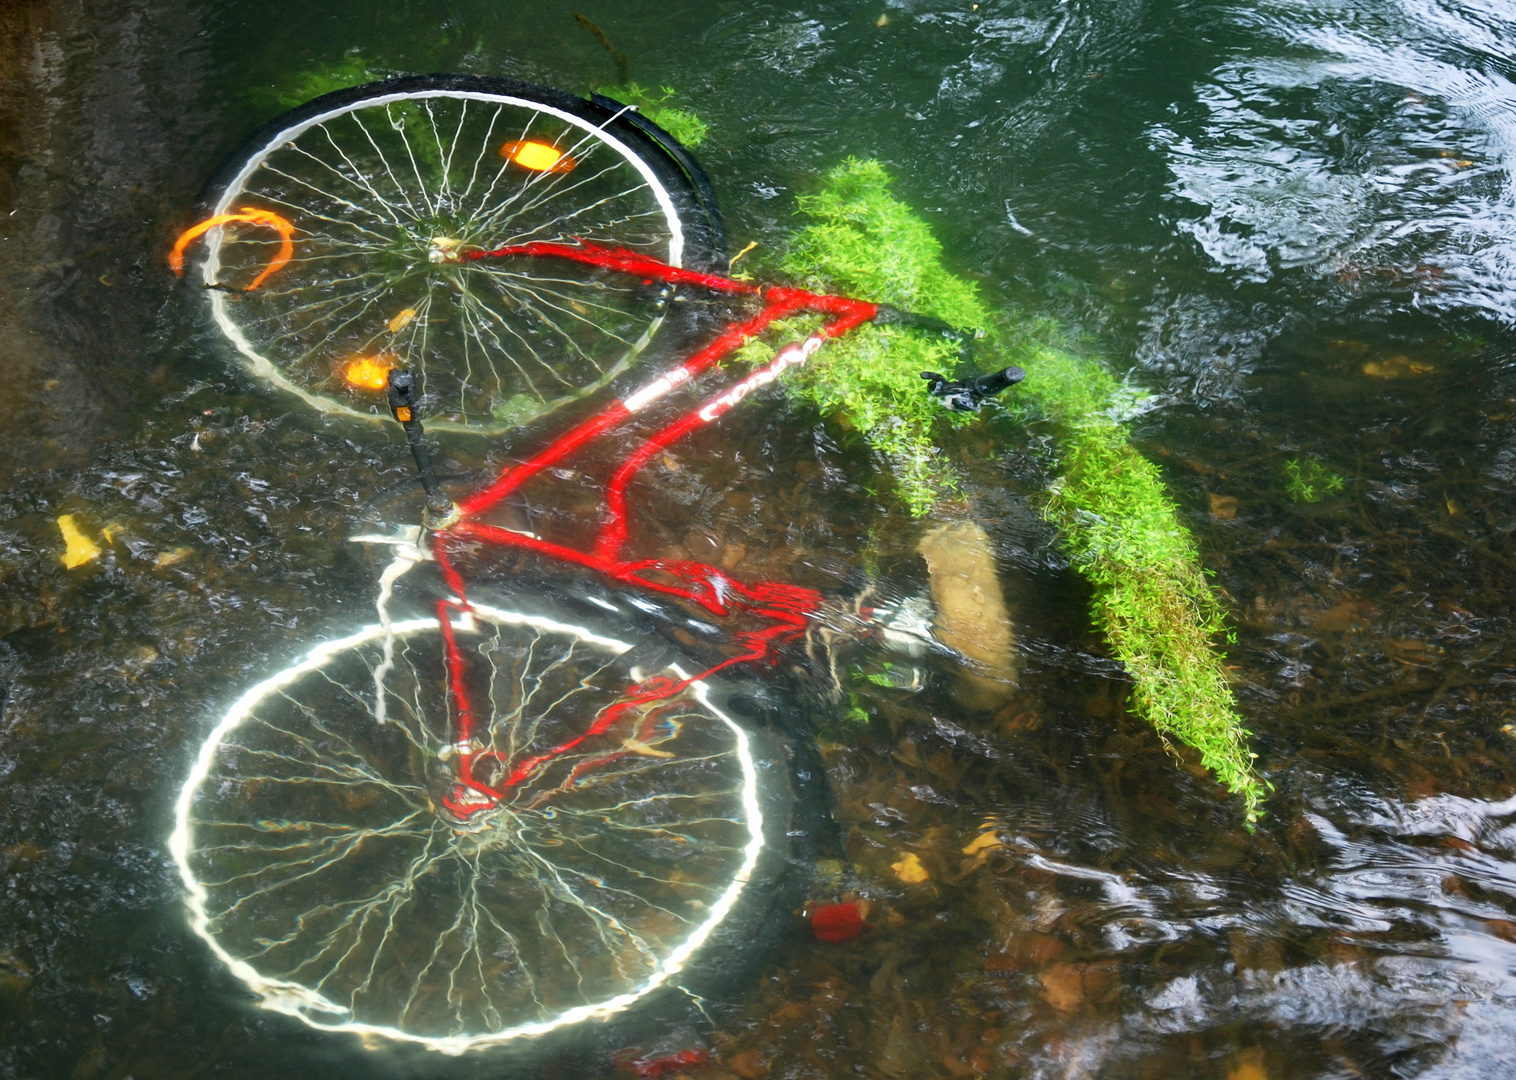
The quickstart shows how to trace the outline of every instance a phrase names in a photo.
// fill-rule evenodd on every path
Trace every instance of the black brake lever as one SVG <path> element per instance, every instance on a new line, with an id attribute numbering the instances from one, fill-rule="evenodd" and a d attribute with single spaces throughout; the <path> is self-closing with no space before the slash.
<path id="1" fill-rule="evenodd" d="M 951 380 L 938 372 L 922 372 L 921 377 L 928 381 L 927 389 L 930 394 L 941 399 L 943 404 L 950 409 L 961 412 L 977 412 L 985 401 L 1024 379 L 1026 373 L 1017 366 L 1009 366 L 1001 370 L 966 380 Z"/>
<path id="2" fill-rule="evenodd" d="M 928 381 L 928 393 L 941 399 L 946 407 L 959 412 L 977 412 L 985 402 L 1026 377 L 1024 371 L 1018 367 L 1009 366 L 998 371 L 965 380 L 953 380 L 938 372 L 922 372 L 921 377 Z M 936 318 L 906 311 L 881 303 L 874 318 L 875 323 L 903 326 L 954 340 L 958 343 L 960 362 L 971 363 L 973 359 L 972 343 L 979 335 L 972 331 L 962 329 Z"/>

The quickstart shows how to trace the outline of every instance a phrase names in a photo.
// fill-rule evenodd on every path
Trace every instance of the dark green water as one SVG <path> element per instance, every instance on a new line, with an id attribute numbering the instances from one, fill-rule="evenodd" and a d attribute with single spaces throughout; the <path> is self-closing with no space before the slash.
<path id="1" fill-rule="evenodd" d="M 883 915 L 853 943 L 816 944 L 796 918 L 727 989 L 710 1027 L 624 1033 L 544 1059 L 407 1057 L 263 1012 L 189 931 L 166 841 L 174 796 L 201 740 L 233 696 L 316 641 L 370 620 L 376 560 L 341 537 L 410 521 L 419 507 L 396 434 L 329 423 L 251 381 L 163 260 L 206 176 L 315 71 L 511 74 L 580 92 L 617 81 L 616 63 L 562 4 L 13 1 L 0 11 L 0 476 L 0 1076 L 90 1078 L 305 1075 L 616 1075 L 613 1050 L 709 1046 L 699 1077 L 1495 1077 L 1516 1075 L 1516 647 L 1511 640 L 1516 478 L 1516 229 L 1516 17 L 1497 0 L 1196 3 L 582 4 L 644 84 L 672 85 L 712 127 L 700 156 L 720 191 L 734 243 L 773 250 L 794 227 L 793 201 L 847 154 L 883 159 L 947 245 L 950 261 L 998 304 L 1048 318 L 1155 398 L 1137 425 L 1142 450 L 1161 464 L 1234 616 L 1236 689 L 1275 796 L 1254 834 L 1215 787 L 1125 710 L 1122 675 L 1087 628 L 1086 595 L 1034 511 L 1052 463 L 1041 433 L 993 423 L 949 447 L 993 538 L 1021 636 L 1022 697 L 993 718 L 962 714 L 943 693 L 869 695 L 866 726 L 813 716 L 846 849 Z M 923 584 L 913 534 L 868 455 L 804 410 L 775 403 L 734 417 L 729 441 L 686 456 L 647 528 L 648 546 L 702 558 L 740 544 L 753 570 L 829 588 L 870 553 L 902 592 Z M 98 561 L 66 571 L 57 516 L 117 532 Z M 1319 502 L 1292 498 L 1284 464 L 1312 458 L 1344 479 Z M 988 818 L 1007 843 L 974 868 L 960 852 Z M 444 474 L 477 476 L 489 448 L 446 445 Z M 887 872 L 902 851 L 917 853 L 933 881 L 908 887 Z"/>

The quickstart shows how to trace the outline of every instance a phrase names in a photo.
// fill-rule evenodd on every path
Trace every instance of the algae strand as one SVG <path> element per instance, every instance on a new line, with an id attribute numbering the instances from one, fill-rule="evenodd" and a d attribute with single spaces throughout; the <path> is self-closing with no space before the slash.
<path id="1" fill-rule="evenodd" d="M 1050 421 L 1061 439 L 1061 473 L 1043 507 L 1073 565 L 1094 587 L 1092 618 L 1132 677 L 1136 709 L 1164 736 L 1176 738 L 1195 748 L 1218 781 L 1243 799 L 1247 821 L 1257 820 L 1265 790 L 1214 639 L 1226 633 L 1224 612 L 1210 588 L 1195 545 L 1155 466 L 1133 448 L 1123 416 L 1134 396 L 1102 365 L 1035 339 L 1013 321 L 993 318 L 972 284 L 945 269 L 941 246 L 923 220 L 890 192 L 890 177 L 878 162 L 848 160 L 829 174 L 821 190 L 799 200 L 808 221 L 781 260 L 781 269 L 809 285 L 867 297 L 987 333 L 982 353 L 1026 368 L 1015 407 Z M 922 389 L 920 371 L 952 369 L 952 345 L 889 327 L 869 326 L 824 348 L 792 384 L 795 393 L 854 427 L 890 463 L 900 497 L 916 517 L 926 515 L 940 499 L 958 495 L 961 481 L 935 448 L 943 428 L 965 418 L 939 408 Z"/>

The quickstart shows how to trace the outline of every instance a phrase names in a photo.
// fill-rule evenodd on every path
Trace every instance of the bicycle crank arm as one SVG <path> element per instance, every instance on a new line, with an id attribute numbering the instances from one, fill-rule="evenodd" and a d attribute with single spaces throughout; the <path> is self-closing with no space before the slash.
<path id="1" fill-rule="evenodd" d="M 387 381 L 387 398 L 393 416 L 403 427 L 416 465 L 418 479 L 426 494 L 427 505 L 423 515 L 423 525 L 428 529 L 435 531 L 450 527 L 460 519 L 462 513 L 443 490 L 436 476 L 424 438 L 424 431 L 420 418 L 420 387 L 412 372 L 399 368 L 389 370 Z"/>
<path id="2" fill-rule="evenodd" d="M 1017 366 L 1007 366 L 1001 370 L 965 380 L 952 380 L 938 372 L 922 372 L 921 377 L 928 381 L 928 393 L 941 399 L 948 408 L 962 412 L 977 412 L 984 401 L 999 394 L 1025 377 L 1025 372 Z M 959 360 L 971 363 L 973 355 L 972 342 L 983 333 L 959 328 L 937 318 L 905 311 L 889 305 L 880 305 L 873 321 L 887 325 L 899 325 L 933 334 L 956 341 L 959 345 Z"/>

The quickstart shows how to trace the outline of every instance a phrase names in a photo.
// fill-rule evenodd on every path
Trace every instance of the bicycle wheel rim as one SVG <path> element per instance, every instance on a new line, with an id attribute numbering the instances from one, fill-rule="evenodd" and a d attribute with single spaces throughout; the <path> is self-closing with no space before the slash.
<path id="1" fill-rule="evenodd" d="M 295 257 L 252 291 L 240 292 L 273 257 L 279 239 L 269 229 L 233 224 L 209 230 L 198 275 L 209 289 L 212 318 L 255 376 L 292 393 L 319 411 L 373 421 L 386 416 L 376 390 L 349 385 L 343 378 L 355 360 L 412 368 L 423 376 L 430 427 L 488 435 L 523 424 L 603 388 L 644 350 L 663 324 L 667 293 L 599 271 L 550 260 L 442 265 L 431 262 L 450 240 L 487 249 L 524 239 L 591 242 L 631 248 L 675 265 L 703 265 L 710 257 L 706 215 L 690 181 L 653 141 L 616 113 L 554 90 L 515 81 L 450 75 L 401 78 L 326 95 L 270 123 L 224 170 L 205 206 L 208 216 L 267 209 L 286 218 L 294 230 Z M 560 152 L 567 171 L 518 167 L 505 149 L 527 144 Z M 474 203 L 476 183 L 496 198 Z"/>
<path id="2" fill-rule="evenodd" d="M 373 792 L 394 780 L 393 775 L 354 785 L 352 776 L 333 777 L 333 771 L 342 761 L 286 762 L 286 775 L 278 779 L 265 775 L 230 774 L 222 767 L 227 757 L 282 755 L 311 731 L 287 741 L 277 732 L 269 746 L 259 749 L 256 739 L 237 741 L 243 726 L 263 724 L 258 709 L 278 695 L 303 694 L 302 681 L 313 677 L 330 682 L 334 662 L 368 647 L 374 660 L 388 633 L 396 643 L 437 634 L 435 619 L 415 619 L 385 627 L 370 626 L 344 638 L 319 644 L 298 662 L 250 689 L 231 707 L 204 743 L 176 804 L 174 830 L 168 843 L 185 885 L 191 926 L 226 966 L 258 995 L 264 1007 L 296 1017 L 317 1029 L 394 1039 L 450 1054 L 547 1034 L 589 1019 L 606 1019 L 623 1012 L 671 980 L 706 942 L 737 903 L 751 879 L 764 843 L 764 823 L 759 801 L 757 773 L 747 733 L 713 703 L 703 683 L 696 682 L 687 693 L 699 706 L 681 714 L 679 723 L 657 728 L 673 732 L 655 745 L 649 757 L 638 755 L 635 763 L 644 774 L 631 776 L 629 790 L 662 791 L 661 785 L 692 768 L 708 771 L 717 760 L 719 777 L 741 779 L 731 792 L 713 786 L 710 797 L 697 792 L 685 811 L 688 817 L 716 807 L 731 816 L 685 826 L 699 850 L 683 850 L 691 845 L 675 843 L 682 867 L 721 865 L 719 887 L 699 889 L 683 885 L 673 888 L 628 876 L 602 888 L 585 885 L 586 912 L 592 912 L 601 944 L 607 942 L 606 927 L 622 926 L 610 937 L 623 947 L 629 942 L 626 913 L 635 909 L 644 923 L 636 928 L 638 951 L 656 938 L 661 944 L 648 962 L 613 993 L 580 995 L 581 1000 L 565 1004 L 565 1000 L 547 1001 L 549 982 L 539 977 L 531 996 L 540 1008 L 509 1015 L 497 1009 L 495 1021 L 449 1031 L 428 1026 L 439 1010 L 408 1010 L 419 995 L 446 993 L 448 1004 L 441 1012 L 454 1011 L 454 994 L 473 977 L 464 958 L 450 968 L 434 962 L 447 946 L 447 935 L 438 938 L 430 961 L 393 959 L 406 954 L 403 933 L 415 924 L 444 926 L 457 938 L 462 916 L 449 910 L 406 912 L 404 903 L 390 912 L 389 921 L 374 950 L 366 952 L 376 939 L 372 932 L 364 945 L 367 915 L 357 925 L 358 932 L 342 936 L 341 920 L 334 921 L 329 911 L 350 902 L 339 879 L 325 871 L 339 869 L 351 851 L 308 872 L 323 880 L 297 881 L 310 875 L 301 870 L 295 883 L 318 899 L 306 910 L 303 895 L 270 906 L 281 914 L 267 918 L 257 898 L 279 890 L 247 869 L 271 853 L 278 868 L 299 868 L 311 862 L 306 851 L 314 845 L 318 854 L 332 834 L 316 836 L 317 827 L 334 823 L 260 817 L 270 803 L 256 789 L 283 783 L 293 786 L 326 786 L 338 801 L 315 799 L 313 803 L 329 810 L 345 799 L 363 804 L 364 813 L 377 819 L 360 843 L 382 848 L 399 834 L 385 822 L 387 806 Z M 525 824 L 526 812 L 509 830 L 460 832 L 433 819 L 423 823 L 428 845 L 435 841 L 442 848 L 425 868 L 413 862 L 398 897 L 409 887 L 417 901 L 449 894 L 445 888 L 427 893 L 415 885 L 437 866 L 444 885 L 450 861 L 457 863 L 459 851 L 487 849 L 494 840 L 519 847 L 537 841 L 536 856 L 549 849 L 545 842 L 527 839 L 535 825 Z M 476 605 L 476 611 L 491 628 L 509 627 L 541 635 L 538 641 L 569 637 L 588 650 L 615 659 L 630 650 L 630 643 L 548 617 Z M 634 819 L 624 803 L 613 803 L 609 810 L 592 805 L 597 795 L 595 782 L 586 791 L 567 791 L 540 816 L 553 820 L 590 811 L 601 815 L 594 827 L 602 832 L 621 828 Z M 482 910 L 492 918 L 506 920 L 510 926 L 524 925 L 521 883 L 514 883 L 517 892 L 500 891 L 498 901 Z M 685 911 L 676 911 L 666 898 L 680 889 L 703 896 L 684 906 L 699 915 L 660 937 L 657 927 L 649 928 L 648 918 L 662 919 L 671 926 Z M 622 895 L 618 911 L 610 911 L 612 893 L 627 880 L 664 903 L 640 906 Z M 581 989 L 594 975 L 591 956 L 570 957 L 566 938 L 556 939 Z M 719 758 L 707 759 L 694 750 L 682 759 L 656 747 L 675 747 L 684 738 L 692 738 L 696 748 L 717 744 L 724 748 Z M 316 950 L 306 960 L 287 971 L 293 957 L 283 956 L 276 965 L 267 956 L 298 944 L 309 938 L 305 951 Z M 255 888 L 233 888 L 207 878 L 207 870 L 236 870 Z M 639 848 L 636 842 L 624 848 L 646 858 L 649 867 L 672 866 L 664 850 L 652 855 L 646 843 Z M 483 950 L 489 928 L 476 918 L 472 925 L 477 955 Z M 382 1020 L 402 991 L 409 994 L 393 1023 Z M 668 826 L 655 820 L 662 811 L 631 807 L 644 815 L 643 825 Z M 575 843 L 572 824 L 556 827 L 558 840 Z M 248 835 L 272 837 L 249 855 Z M 228 820 L 223 813 L 241 799 L 242 819 Z M 237 839 L 229 859 L 214 840 Z M 332 988 L 345 985 L 359 990 L 345 1001 Z M 471 878 L 475 897 L 486 888 L 483 874 Z M 545 780 L 523 798 L 553 792 Z M 202 814 L 208 804 L 224 815 L 208 822 Z M 515 959 L 523 964 L 533 945 L 516 948 Z M 567 875 L 568 856 L 557 856 L 560 873 Z M 249 941 L 265 951 L 262 957 L 249 956 Z M 603 874 L 616 860 L 608 857 L 597 864 Z M 240 784 L 255 789 L 228 794 L 228 787 Z M 613 784 L 602 793 L 608 799 L 622 790 Z M 571 925 L 566 917 L 550 925 L 558 930 Z M 541 919 L 549 904 L 543 901 L 533 918 Z M 656 842 L 667 849 L 670 839 L 662 834 Z M 563 900 L 563 890 L 554 884 L 551 889 Z M 684 725 L 706 725 L 699 730 L 686 730 Z M 628 961 L 626 956 L 619 956 L 613 967 Z M 469 906 L 458 900 L 458 913 Z M 483 983 L 482 966 L 475 981 Z M 593 756 L 605 747 L 585 751 Z M 293 959 L 306 955 L 296 948 Z M 541 863 L 552 862 L 551 852 Z M 673 805 L 675 795 L 663 800 Z M 708 831 L 696 835 L 696 826 Z M 584 938 L 593 945 L 594 934 Z M 469 1014 L 487 1016 L 485 1010 Z M 356 979 L 366 971 L 366 981 Z M 582 760 L 571 764 L 580 769 Z"/>

